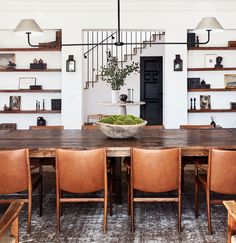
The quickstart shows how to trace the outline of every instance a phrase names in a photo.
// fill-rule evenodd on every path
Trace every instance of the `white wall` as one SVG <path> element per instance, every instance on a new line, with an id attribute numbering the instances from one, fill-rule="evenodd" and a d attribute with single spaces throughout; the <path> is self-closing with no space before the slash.
<path id="1" fill-rule="evenodd" d="M 14 29 L 18 22 L 24 18 L 34 18 L 43 29 L 54 29 L 61 28 L 63 31 L 63 42 L 81 42 L 82 29 L 114 29 L 117 25 L 117 2 L 114 0 L 101 0 L 97 1 L 93 0 L 69 0 L 65 1 L 51 0 L 44 1 L 34 0 L 9 0 L 0 2 L 0 29 Z M 124 1 L 121 1 L 121 22 L 122 28 L 129 29 L 166 29 L 166 41 L 186 41 L 186 35 L 187 29 L 193 29 L 203 16 L 215 16 L 226 29 L 236 29 L 236 2 L 229 0 L 225 1 L 215 0 L 202 1 L 184 0 L 177 1 L 171 0 L 134 0 Z M 188 103 L 186 78 L 187 80 L 187 51 L 186 46 L 174 45 L 176 46 L 165 46 L 165 60 L 164 109 L 164 123 L 167 128 L 177 128 L 180 124 L 187 123 L 187 111 Z M 83 120 L 83 101 L 82 58 L 82 52 L 80 47 L 68 47 L 63 49 L 62 54 L 62 92 L 63 108 L 61 117 L 63 125 L 67 128 L 80 128 Z M 77 62 L 77 72 L 72 74 L 65 72 L 65 62 L 69 54 L 74 54 Z M 184 71 L 178 73 L 173 71 L 173 61 L 176 54 L 180 54 L 184 62 Z M 103 90 L 99 90 L 98 96 L 103 97 Z"/>

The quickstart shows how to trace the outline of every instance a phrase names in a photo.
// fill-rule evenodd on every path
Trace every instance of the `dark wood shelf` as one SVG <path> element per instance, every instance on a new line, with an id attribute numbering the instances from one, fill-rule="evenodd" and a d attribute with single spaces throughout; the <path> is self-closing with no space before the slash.
<path id="1" fill-rule="evenodd" d="M 9 90 L 0 90 L 0 93 L 61 93 L 61 90 L 59 89 L 51 89 L 37 90 L 21 89 L 22 90 L 18 89 L 15 90 L 11 89 Z"/>
<path id="2" fill-rule="evenodd" d="M 192 48 L 188 48 L 188 50 L 195 50 L 193 51 L 197 50 L 195 51 L 202 50 L 236 50 L 236 47 L 190 47 Z"/>
<path id="3" fill-rule="evenodd" d="M 62 50 L 59 48 L 0 48 L 1 53 L 2 52 L 6 52 L 4 51 L 9 52 L 18 51 L 26 52 L 30 51 L 28 52 L 40 51 L 38 52 L 44 51 L 48 51 L 59 52 Z"/>
<path id="4" fill-rule="evenodd" d="M 226 67 L 224 68 L 188 68 L 187 71 L 217 71 L 232 70 L 236 70 L 236 67 Z"/>
<path id="5" fill-rule="evenodd" d="M 61 110 L 21 110 L 5 111 L 1 110 L 0 113 L 7 113 L 5 114 L 12 113 L 17 113 L 24 114 L 22 113 L 29 114 L 34 114 L 49 113 L 61 113 Z"/>
<path id="6" fill-rule="evenodd" d="M 188 113 L 204 113 L 219 112 L 236 112 L 236 109 L 204 109 L 190 110 L 189 108 Z"/>
<path id="7" fill-rule="evenodd" d="M 61 69 L 0 69 L 0 72 L 61 72 Z"/>
<path id="8" fill-rule="evenodd" d="M 211 88 L 209 89 L 188 89 L 188 92 L 217 92 L 232 91 L 236 91 L 236 88 Z"/>

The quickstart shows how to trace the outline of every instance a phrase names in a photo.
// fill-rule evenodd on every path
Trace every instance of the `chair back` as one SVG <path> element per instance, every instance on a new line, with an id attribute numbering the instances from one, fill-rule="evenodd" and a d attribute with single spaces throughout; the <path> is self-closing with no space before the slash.
<path id="1" fill-rule="evenodd" d="M 73 193 L 86 193 L 93 192 L 104 189 L 105 185 L 107 185 L 107 178 L 105 175 L 107 170 L 106 163 L 106 149 L 102 148 L 101 149 L 85 150 L 77 151 L 79 150 L 72 150 L 56 149 L 56 169 L 57 185 L 57 189 Z"/>
<path id="2" fill-rule="evenodd" d="M 211 125 L 180 125 L 180 129 L 211 129 L 212 128 Z"/>
<path id="3" fill-rule="evenodd" d="M 165 129 L 164 125 L 147 125 L 143 127 L 145 128 L 143 129 L 148 129 L 152 130 L 153 129 L 161 130 Z"/>
<path id="4" fill-rule="evenodd" d="M 236 194 L 236 151 L 222 150 L 217 149 L 213 149 L 209 151 L 209 164 L 208 183 L 210 190 L 213 191 L 220 193 L 229 194 Z"/>
<path id="5" fill-rule="evenodd" d="M 24 191 L 30 188 L 31 186 L 31 178 L 30 171 L 29 154 L 28 149 L 20 149 L 18 150 L 0 151 L 0 194 L 9 194 Z"/>
<path id="6" fill-rule="evenodd" d="M 51 130 L 49 129 L 56 130 L 64 130 L 64 126 L 30 126 L 30 128 L 29 126 L 30 130 Z"/>
<path id="7" fill-rule="evenodd" d="M 148 149 L 143 149 L 133 148 L 131 154 L 131 174 L 133 185 L 133 189 L 135 189 L 146 192 L 164 192 L 174 190 L 179 188 L 181 184 L 181 149 L 177 148 L 159 149 L 152 150 Z"/>

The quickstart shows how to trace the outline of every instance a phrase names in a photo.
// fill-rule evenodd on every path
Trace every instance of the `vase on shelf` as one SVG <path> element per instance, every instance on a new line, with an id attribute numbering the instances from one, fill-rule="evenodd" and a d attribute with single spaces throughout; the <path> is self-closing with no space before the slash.
<path id="1" fill-rule="evenodd" d="M 112 90 L 112 103 L 114 104 L 119 102 L 119 90 Z"/>

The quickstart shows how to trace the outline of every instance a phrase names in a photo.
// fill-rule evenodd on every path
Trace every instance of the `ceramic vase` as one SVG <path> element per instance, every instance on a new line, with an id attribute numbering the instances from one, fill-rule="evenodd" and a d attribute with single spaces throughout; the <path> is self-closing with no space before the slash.
<path id="1" fill-rule="evenodd" d="M 119 99 L 119 91 L 117 90 L 112 90 L 112 102 L 113 104 L 118 103 Z"/>

